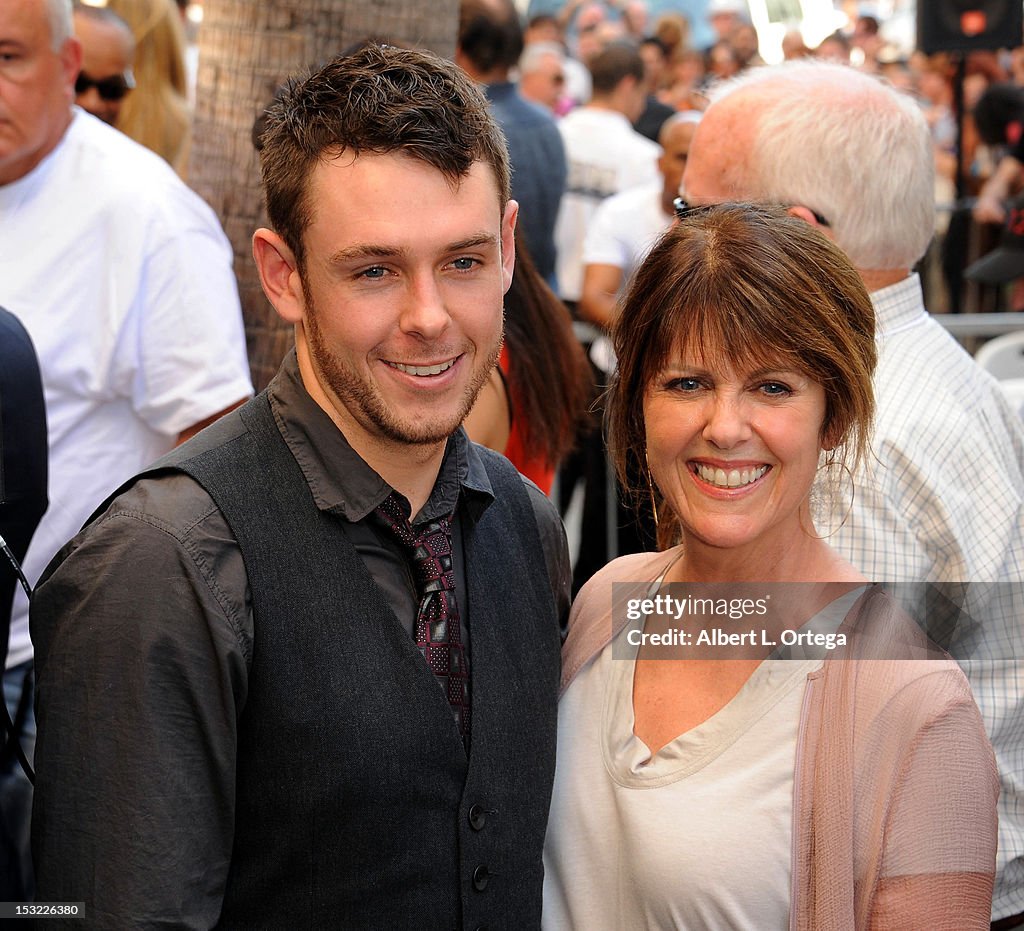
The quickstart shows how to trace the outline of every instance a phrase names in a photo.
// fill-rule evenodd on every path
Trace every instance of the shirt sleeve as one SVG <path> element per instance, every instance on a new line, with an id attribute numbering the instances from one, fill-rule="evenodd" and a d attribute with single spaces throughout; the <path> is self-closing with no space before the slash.
<path id="1" fill-rule="evenodd" d="M 212 211 L 192 192 L 177 183 L 163 193 L 165 204 L 146 228 L 147 243 L 131 309 L 118 343 L 119 365 L 132 372 L 131 401 L 134 412 L 153 429 L 171 437 L 252 394 L 241 311 L 229 245 Z"/>
<path id="2" fill-rule="evenodd" d="M 917 678 L 909 689 L 894 698 L 894 704 L 915 709 L 897 717 L 912 717 L 920 722 L 915 734 L 904 742 L 908 750 L 900 765 L 896 791 L 889 802 L 880 880 L 872 912 L 871 928 L 988 929 L 990 916 L 997 835 L 996 802 L 999 790 L 993 754 L 965 680 L 959 671 L 937 672 Z"/>
<path id="3" fill-rule="evenodd" d="M 625 270 L 629 267 L 627 248 L 620 235 L 623 228 L 622 219 L 619 215 L 619 201 L 613 197 L 605 200 L 599 205 L 587 229 L 583 249 L 583 265 L 598 264 L 613 266 Z"/>
<path id="4" fill-rule="evenodd" d="M 245 702 L 251 631 L 245 633 L 246 598 L 244 578 L 225 585 L 223 560 L 231 558 L 230 547 L 208 545 L 227 526 L 211 504 L 204 524 L 215 523 L 208 541 L 197 541 L 194 524 L 183 531 L 147 512 L 116 505 L 58 554 L 32 601 L 32 632 L 36 647 L 38 731 L 33 842 L 39 900 L 85 902 L 86 926 L 110 928 L 209 928 L 218 921 L 230 859 L 233 833 L 237 721 Z"/>

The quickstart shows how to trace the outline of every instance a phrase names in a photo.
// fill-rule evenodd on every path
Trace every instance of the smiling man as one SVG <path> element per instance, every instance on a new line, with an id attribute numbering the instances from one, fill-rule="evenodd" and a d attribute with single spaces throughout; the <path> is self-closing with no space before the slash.
<path id="1" fill-rule="evenodd" d="M 539 925 L 541 856 L 553 770 L 560 618 L 567 608 L 568 570 L 562 526 L 548 500 L 500 457 L 471 444 L 459 426 L 495 362 L 502 340 L 502 300 L 513 272 L 516 203 L 510 200 L 507 151 L 482 95 L 453 65 L 427 53 L 370 46 L 289 85 L 270 108 L 260 147 L 270 229 L 257 230 L 252 246 L 265 291 L 281 316 L 295 327 L 296 347 L 267 391 L 135 479 L 59 557 L 38 594 L 32 619 L 38 648 L 40 729 L 34 836 L 41 899 L 84 901 L 91 921 L 101 926 L 442 928 Z"/>

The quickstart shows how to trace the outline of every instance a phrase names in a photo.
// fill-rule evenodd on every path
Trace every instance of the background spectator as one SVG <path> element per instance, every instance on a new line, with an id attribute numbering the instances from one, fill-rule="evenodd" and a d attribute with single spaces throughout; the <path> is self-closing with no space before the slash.
<path id="1" fill-rule="evenodd" d="M 551 115 L 522 97 L 510 79 L 510 73 L 523 52 L 523 36 L 517 12 L 511 0 L 463 0 L 460 6 L 459 30 L 454 61 L 472 78 L 482 84 L 493 114 L 504 132 L 512 166 L 512 197 L 521 205 L 519 222 L 540 274 L 551 283 L 555 282 L 556 248 L 554 236 L 555 221 L 566 184 L 567 164 L 561 137 Z"/>
<path id="2" fill-rule="evenodd" d="M 108 7 L 128 23 L 135 37 L 136 49 L 133 71 L 137 87 L 124 103 L 119 120 L 119 128 L 136 141 L 155 152 L 167 161 L 181 177 L 185 177 L 191 141 L 191 113 L 187 99 L 188 85 L 185 61 L 185 40 L 180 14 L 174 0 L 108 0 Z"/>
<path id="3" fill-rule="evenodd" d="M 527 100 L 538 104 L 544 107 L 555 115 L 565 112 L 564 105 L 567 101 L 566 94 L 565 52 L 560 44 L 551 42 L 536 42 L 526 45 L 518 63 L 518 77 L 517 86 L 520 94 Z"/>
<path id="4" fill-rule="evenodd" d="M 73 19 L 75 35 L 82 47 L 82 67 L 75 84 L 75 103 L 108 124 L 116 126 L 126 97 L 136 85 L 132 70 L 135 47 L 132 32 L 123 19 L 107 8 L 77 4 L 74 9 Z"/>

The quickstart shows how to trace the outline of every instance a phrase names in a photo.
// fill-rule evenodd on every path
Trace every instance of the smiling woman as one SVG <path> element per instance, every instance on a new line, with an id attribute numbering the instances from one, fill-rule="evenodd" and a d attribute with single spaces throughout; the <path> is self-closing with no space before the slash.
<path id="1" fill-rule="evenodd" d="M 814 528 L 810 497 L 822 463 L 855 463 L 865 450 L 873 411 L 874 323 L 871 301 L 847 257 L 817 230 L 780 209 L 729 205 L 692 211 L 663 236 L 635 275 L 613 333 L 619 369 L 609 397 L 611 441 L 621 482 L 640 476 L 634 496 L 652 498 L 663 552 L 617 559 L 589 581 L 574 603 L 563 659 L 556 776 L 545 853 L 545 926 L 555 928 L 794 929 L 844 931 L 873 928 L 987 929 L 994 869 L 997 785 L 993 756 L 966 680 L 960 669 Z M 640 618 L 628 605 L 650 605 Z M 748 606 L 735 613 L 715 606 Z"/>
<path id="2" fill-rule="evenodd" d="M 634 473 L 643 479 L 634 494 L 649 495 L 651 443 L 660 448 L 669 436 L 647 422 L 649 418 L 678 417 L 681 408 L 711 420 L 702 426 L 704 466 L 728 472 L 737 467 L 738 446 L 726 433 L 767 428 L 788 418 L 810 431 L 814 465 L 803 483 L 807 498 L 821 449 L 845 453 L 851 467 L 865 452 L 874 405 L 870 378 L 875 364 L 874 311 L 859 277 L 839 250 L 802 220 L 778 211 L 747 207 L 700 211 L 668 232 L 636 275 L 627 299 L 631 324 L 618 326 L 614 341 L 620 374 L 611 396 L 610 421 L 614 454 L 621 478 Z M 678 543 L 680 513 L 661 502 L 660 543 Z M 654 482 L 667 497 L 671 489 Z"/>

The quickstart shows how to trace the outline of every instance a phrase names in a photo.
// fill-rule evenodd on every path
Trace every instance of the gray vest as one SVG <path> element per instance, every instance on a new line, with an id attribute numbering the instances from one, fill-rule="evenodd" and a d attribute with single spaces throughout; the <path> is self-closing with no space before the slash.
<path id="1" fill-rule="evenodd" d="M 214 427 L 204 438 L 157 464 L 187 472 L 205 488 L 223 514 L 240 546 L 252 594 L 255 637 L 246 704 L 239 721 L 234 847 L 220 927 L 228 928 L 538 928 L 542 887 L 542 849 L 553 776 L 559 660 L 558 624 L 533 510 L 519 474 L 499 455 L 483 452 L 496 498 L 476 524 L 463 519 L 472 653 L 473 734 L 469 760 L 440 687 L 342 530 L 341 519 L 318 509 L 262 394 Z"/>

